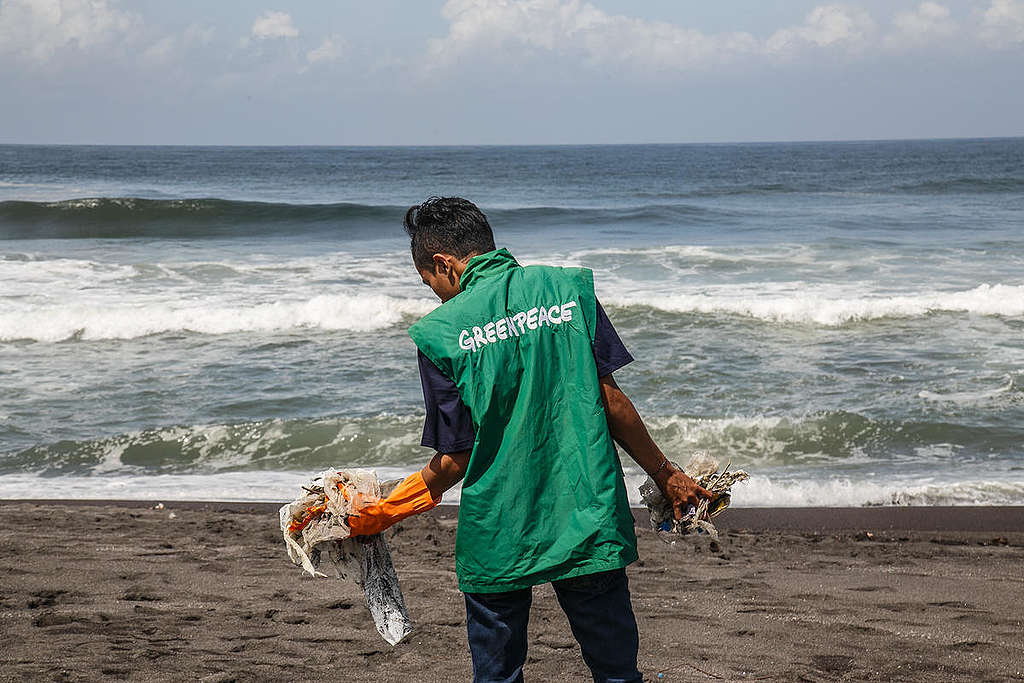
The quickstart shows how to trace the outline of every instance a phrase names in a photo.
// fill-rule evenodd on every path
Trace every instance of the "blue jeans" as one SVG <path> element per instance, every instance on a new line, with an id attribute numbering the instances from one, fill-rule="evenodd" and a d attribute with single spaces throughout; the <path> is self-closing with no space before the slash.
<path id="1" fill-rule="evenodd" d="M 568 618 L 574 636 L 581 647 L 583 657 L 597 683 L 630 683 L 643 681 L 637 667 L 638 631 L 630 599 L 627 577 L 624 568 L 552 582 L 559 603 Z M 465 593 L 468 637 L 473 662 L 474 680 L 478 683 L 517 683 L 523 681 L 523 672 L 527 651 L 527 627 L 532 599 L 532 588 L 499 593 Z"/>

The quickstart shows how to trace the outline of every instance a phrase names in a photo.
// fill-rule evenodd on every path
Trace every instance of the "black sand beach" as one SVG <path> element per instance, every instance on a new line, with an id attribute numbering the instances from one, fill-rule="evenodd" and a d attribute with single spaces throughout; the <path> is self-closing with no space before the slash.
<path id="1" fill-rule="evenodd" d="M 446 506 L 387 532 L 416 632 L 395 648 L 377 636 L 358 587 L 346 581 L 307 578 L 288 561 L 278 532 L 275 505 L 232 503 L 172 503 L 159 510 L 134 502 L 66 503 L 3 501 L 0 564 L 0 620 L 3 635 L 0 674 L 2 680 L 282 680 L 408 681 L 469 680 L 471 671 L 464 631 L 464 609 L 452 566 L 457 509 Z M 912 681 L 1024 681 L 1024 508 L 736 509 L 719 518 L 722 540 L 716 549 L 703 542 L 670 549 L 647 530 L 639 529 L 641 560 L 628 569 L 641 633 L 641 669 L 649 680 Z M 528 680 L 590 680 L 549 586 L 534 589 Z"/>

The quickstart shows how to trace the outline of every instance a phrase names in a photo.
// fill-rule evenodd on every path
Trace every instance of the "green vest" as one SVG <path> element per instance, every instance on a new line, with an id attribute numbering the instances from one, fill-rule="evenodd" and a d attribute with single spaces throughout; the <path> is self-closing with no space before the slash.
<path id="1" fill-rule="evenodd" d="M 620 463 L 607 425 L 592 348 L 597 310 L 591 270 L 519 265 L 507 250 L 501 249 L 471 258 L 461 278 L 461 292 L 410 327 L 410 335 L 421 351 L 456 384 L 477 432 L 462 489 L 456 544 L 456 568 L 462 592 L 503 592 L 555 580 L 624 567 L 637 558 L 636 539 Z"/>

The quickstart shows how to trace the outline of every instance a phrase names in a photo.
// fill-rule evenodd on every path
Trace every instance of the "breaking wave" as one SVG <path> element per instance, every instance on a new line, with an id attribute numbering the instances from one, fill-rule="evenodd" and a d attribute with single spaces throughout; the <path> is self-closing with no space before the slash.
<path id="1" fill-rule="evenodd" d="M 0 312 L 0 341 L 28 340 L 46 342 L 73 340 L 132 339 L 151 335 L 174 332 L 201 334 L 277 333 L 296 329 L 370 331 L 408 324 L 437 307 L 435 300 L 353 292 L 319 295 L 304 300 L 278 301 L 244 305 L 220 299 L 198 300 L 185 303 L 143 300 L 136 303 L 111 303 L 101 300 L 89 303 L 34 305 Z M 867 321 L 916 318 L 939 314 L 966 314 L 1018 318 L 1024 315 L 1024 286 L 983 284 L 971 290 L 886 297 L 831 298 L 808 291 L 787 295 L 755 296 L 701 294 L 647 295 L 633 297 L 609 296 L 601 300 L 607 306 L 619 309 L 620 321 L 629 324 L 628 314 L 650 310 L 672 315 L 736 316 L 766 323 L 819 325 L 829 327 Z"/>
<path id="2" fill-rule="evenodd" d="M 48 497 L 56 487 L 65 500 L 98 499 L 166 501 L 178 500 L 207 501 L 283 502 L 293 499 L 299 487 L 308 481 L 314 470 L 298 471 L 261 470 L 257 472 L 227 471 L 199 474 L 128 474 L 107 477 L 69 476 L 54 477 L 28 473 L 12 473 L 0 478 L 0 499 Z M 810 481 L 798 481 L 754 475 L 749 481 L 738 484 L 733 491 L 732 505 L 737 508 L 764 507 L 823 507 L 900 506 L 1024 505 L 1024 481 L 1001 481 L 979 480 L 925 484 L 880 482 L 876 479 L 858 479 L 840 478 Z M 404 478 L 420 466 L 371 466 L 381 480 Z M 632 506 L 642 505 L 638 489 L 647 477 L 626 470 L 627 493 Z M 461 496 L 457 486 L 444 494 L 445 504 L 457 504 Z"/>
<path id="3" fill-rule="evenodd" d="M 1020 429 L 977 426 L 938 421 L 876 419 L 848 411 L 822 411 L 804 416 L 708 418 L 676 416 L 651 417 L 647 421 L 656 440 L 666 452 L 687 453 L 698 450 L 707 451 L 717 457 L 727 456 L 740 466 L 814 465 L 824 463 L 879 461 L 891 463 L 896 460 L 907 463 L 933 461 L 938 458 L 952 458 L 964 448 L 976 453 L 1018 453 L 1024 443 Z"/>
<path id="4" fill-rule="evenodd" d="M 988 455 L 1020 453 L 1020 429 L 997 429 L 942 422 L 879 420 L 839 410 L 800 417 L 700 418 L 681 416 L 654 417 L 648 421 L 655 439 L 666 452 L 681 455 L 701 450 L 752 473 L 751 481 L 733 491 L 736 506 L 1024 505 L 1024 473 L 991 466 Z M 356 418 L 271 419 L 230 424 L 159 427 L 93 439 L 63 440 L 0 455 L 0 498 L 39 497 L 59 480 L 63 496 L 81 498 L 228 500 L 286 500 L 310 474 L 330 466 L 373 468 L 384 478 L 400 477 L 419 469 L 431 454 L 418 444 L 423 420 L 420 415 L 381 415 Z M 635 490 L 646 476 L 624 456 L 625 472 L 632 503 L 640 502 Z M 446 502 L 457 502 L 457 490 L 445 496 Z"/>
<path id="5" fill-rule="evenodd" d="M 835 478 L 823 480 L 794 480 L 782 477 L 775 478 L 753 475 L 749 481 L 739 484 L 734 491 L 733 502 L 738 507 L 852 507 L 886 505 L 913 506 L 1004 505 L 1024 505 L 1024 481 L 987 480 L 983 479 L 928 483 L 894 482 L 879 478 Z"/>
<path id="6" fill-rule="evenodd" d="M 27 473 L 41 476 L 131 474 L 206 474 L 224 472 L 272 470 L 313 471 L 329 466 L 397 465 L 422 459 L 424 450 L 419 445 L 421 417 L 382 415 L 368 418 L 271 420 L 233 424 L 198 426 L 171 426 L 138 431 L 92 440 L 68 440 L 32 447 L 0 458 L 0 475 Z"/>
<path id="7" fill-rule="evenodd" d="M 302 329 L 366 331 L 384 329 L 426 314 L 436 306 L 435 302 L 382 295 L 320 295 L 304 301 L 266 303 L 247 306 L 234 306 L 223 303 L 209 303 L 182 307 L 164 303 L 133 306 L 69 306 L 0 313 L 0 341 L 29 340 L 47 342 L 71 340 L 131 339 L 163 333 L 180 332 L 217 335 L 248 332 L 271 333 Z"/>
<path id="8" fill-rule="evenodd" d="M 758 296 L 752 292 L 747 295 L 682 294 L 641 297 L 608 297 L 605 303 L 622 308 L 643 307 L 674 313 L 695 314 L 722 314 L 742 316 L 775 323 L 798 323 L 831 326 L 889 318 L 903 318 L 920 317 L 938 313 L 966 313 L 990 316 L 1024 317 L 1024 285 L 982 284 L 972 289 L 949 292 L 936 292 L 884 297 L 833 298 L 809 291 L 785 295 Z"/>
<path id="9" fill-rule="evenodd" d="M 418 462 L 426 452 L 419 445 L 422 416 L 385 414 L 366 418 L 277 419 L 222 425 L 161 427 L 91 440 L 69 440 L 35 446 L 0 457 L 0 473 L 29 472 L 48 475 L 142 471 L 153 473 L 201 473 L 242 470 L 308 470 L 333 464 L 351 466 L 376 465 L 399 466 Z M 938 459 L 964 459 L 963 453 L 1019 453 L 1022 441 L 1020 429 L 973 426 L 944 422 L 879 420 L 844 411 L 827 411 L 801 417 L 704 418 L 677 416 L 648 418 L 652 434 L 666 452 L 681 454 L 704 450 L 719 458 L 730 458 L 736 467 L 759 468 L 798 465 L 808 468 L 824 464 L 858 465 L 870 462 L 933 463 Z"/>

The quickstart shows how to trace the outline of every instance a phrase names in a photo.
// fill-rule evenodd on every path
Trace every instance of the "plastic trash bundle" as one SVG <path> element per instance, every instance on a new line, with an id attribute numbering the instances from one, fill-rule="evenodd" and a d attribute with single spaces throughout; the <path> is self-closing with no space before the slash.
<path id="1" fill-rule="evenodd" d="M 413 630 L 391 557 L 390 551 L 382 533 L 355 541 L 349 536 L 348 515 L 381 498 L 383 490 L 399 482 L 379 483 L 374 472 L 367 470 L 338 471 L 329 468 L 312 480 L 300 497 L 280 509 L 280 526 L 290 559 L 311 575 L 325 577 L 319 570 L 325 556 L 338 578 L 352 580 L 362 587 L 368 607 L 380 635 L 390 644 L 395 645 Z"/>
<path id="2" fill-rule="evenodd" d="M 651 528 L 656 531 L 662 540 L 673 545 L 684 535 L 702 533 L 717 541 L 718 533 L 711 519 L 731 504 L 731 488 L 735 483 L 747 480 L 750 475 L 741 469 L 729 473 L 729 464 L 719 473 L 719 462 L 706 453 L 696 453 L 684 468 L 674 465 L 697 482 L 701 486 L 713 494 L 714 498 L 701 500 L 698 506 L 691 505 L 682 519 L 675 520 L 673 505 L 665 498 L 655 482 L 649 477 L 645 483 L 639 487 L 640 494 L 649 511 Z"/>

